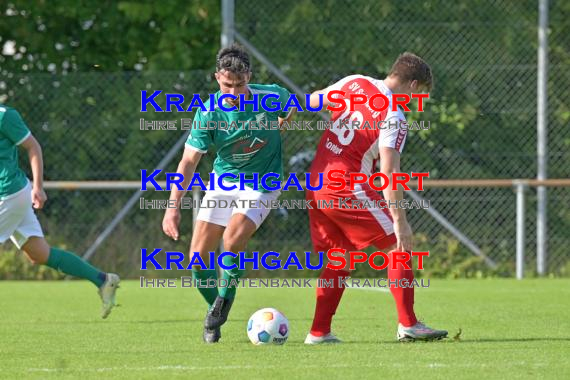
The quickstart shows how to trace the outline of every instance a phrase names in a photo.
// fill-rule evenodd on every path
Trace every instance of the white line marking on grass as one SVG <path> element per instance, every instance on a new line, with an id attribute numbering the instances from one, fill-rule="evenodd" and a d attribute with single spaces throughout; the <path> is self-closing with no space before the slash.
<path id="1" fill-rule="evenodd" d="M 123 371 L 184 371 L 217 370 L 233 370 L 256 369 L 276 369 L 299 368 L 299 365 L 289 366 L 285 365 L 281 366 L 269 365 L 230 365 L 208 366 L 166 365 L 160 365 L 162 366 L 146 367 L 118 367 L 96 368 L 28 368 L 26 372 L 100 372 Z M 327 368 L 351 368 L 355 366 L 352 364 L 334 364 L 330 365 L 327 365 Z M 301 365 L 300 368 L 311 368 L 318 369 L 323 367 L 320 365 Z M 376 365 L 363 365 L 365 366 L 376 367 Z"/>
<path id="2" fill-rule="evenodd" d="M 205 366 L 169 365 L 165 365 L 145 367 L 130 367 L 126 366 L 120 367 L 86 368 L 28 368 L 26 372 L 96 372 L 100 373 L 104 372 L 123 371 L 192 371 L 233 370 L 259 370 L 272 369 L 276 370 L 297 369 L 323 369 L 322 365 L 307 365 L 299 364 L 289 365 L 285 364 L 283 365 L 227 365 Z M 398 363 L 370 363 L 332 364 L 325 366 L 329 368 L 417 368 L 422 369 L 427 368 L 435 370 L 442 368 L 492 368 L 499 365 L 504 368 L 511 367 L 518 369 L 524 365 L 535 368 L 546 367 L 552 363 L 535 362 L 527 363 L 524 360 L 519 362 L 502 362 L 493 364 L 485 363 L 415 363 L 414 365 Z"/>

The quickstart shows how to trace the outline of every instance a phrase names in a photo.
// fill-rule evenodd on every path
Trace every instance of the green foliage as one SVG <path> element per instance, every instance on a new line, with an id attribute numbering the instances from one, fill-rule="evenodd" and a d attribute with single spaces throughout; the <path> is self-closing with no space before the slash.
<path id="1" fill-rule="evenodd" d="M 85 2 L 80 5 L 72 1 L 19 1 L 0 4 L 0 12 L 3 16 L 0 25 L 0 43 L 15 41 L 16 55 L 0 55 L 0 66 L 8 72 L 38 72 L 63 73 L 67 72 L 140 70 L 151 71 L 202 69 L 212 67 L 213 59 L 218 48 L 220 29 L 220 2 L 215 0 L 184 1 L 180 0 L 160 3 L 148 0 L 142 1 L 119 1 Z"/>
<path id="2" fill-rule="evenodd" d="M 16 248 L 8 249 L 3 248 L 0 252 L 0 280 L 52 280 L 64 278 L 62 274 L 44 265 L 32 265 L 22 252 L 15 249 Z"/>
<path id="3" fill-rule="evenodd" d="M 429 239 L 424 235 L 415 235 L 415 241 L 419 251 L 426 250 L 430 250 L 430 257 L 424 259 L 424 271 L 415 271 L 416 276 L 424 278 L 477 278 L 507 276 L 513 272 L 512 264 L 508 262 L 505 264 L 501 263 L 497 269 L 491 269 L 484 261 L 482 257 L 476 256 L 462 245 L 459 241 L 446 235 L 442 234 L 435 239 Z M 414 270 L 418 265 L 414 263 Z"/>
<path id="4" fill-rule="evenodd" d="M 390 2 L 314 0 L 276 2 L 258 1 L 236 2 L 236 29 L 306 92 L 322 88 L 347 75 L 357 73 L 383 78 L 397 55 L 406 50 L 419 54 L 432 65 L 436 86 L 423 114 L 411 114 L 409 119 L 431 121 L 429 131 L 410 131 L 402 161 L 402 171 L 430 171 L 430 178 L 536 178 L 536 130 L 537 1 L 432 1 Z M 221 36 L 220 0 L 153 2 L 149 0 L 88 2 L 17 0 L 0 4 L 0 100 L 18 108 L 44 149 L 46 180 L 137 180 L 142 168 L 153 169 L 176 142 L 184 138 L 184 131 L 139 131 L 139 120 L 179 120 L 193 114 L 140 112 L 141 90 L 205 95 L 218 89 L 211 76 Z M 476 194 L 467 188 L 463 193 L 429 190 L 428 197 L 440 208 L 453 204 L 441 212 L 472 238 L 479 239 L 491 257 L 513 263 L 514 198 L 490 189 Z M 570 137 L 567 126 L 570 119 L 567 91 L 570 87 L 568 2 L 552 2 L 549 35 L 549 177 L 570 177 Z M 50 240 L 64 241 L 79 252 L 87 248 L 131 195 L 126 193 L 53 192 L 41 218 Z M 160 231 L 161 212 L 132 212 L 94 258 L 107 269 L 116 268 L 135 276 L 139 247 L 161 246 L 187 250 L 187 245 L 171 243 Z M 473 277 L 513 273 L 512 265 L 490 273 L 472 254 L 440 230 L 428 216 L 415 225 L 419 240 L 429 237 L 422 246 L 433 252 L 434 276 Z M 311 249 L 305 210 L 269 218 L 249 245 L 258 250 L 303 251 Z M 549 189 L 549 249 L 552 257 L 567 258 L 570 223 L 566 192 Z M 294 167 L 288 161 L 298 153 L 313 153 L 321 135 L 315 131 L 291 131 L 284 134 L 285 171 L 304 171 L 307 167 Z M 253 82 L 279 82 L 265 67 L 254 60 Z M 211 152 L 200 163 L 199 172 L 210 172 L 213 156 Z M 557 275 L 570 272 L 563 265 L 551 268 Z M 318 115 L 298 115 L 298 119 L 317 120 Z M 7 41 L 14 41 L 13 52 L 3 50 Z M 533 209 L 533 189 L 529 193 L 528 211 Z M 178 155 L 165 169 L 174 172 Z"/>

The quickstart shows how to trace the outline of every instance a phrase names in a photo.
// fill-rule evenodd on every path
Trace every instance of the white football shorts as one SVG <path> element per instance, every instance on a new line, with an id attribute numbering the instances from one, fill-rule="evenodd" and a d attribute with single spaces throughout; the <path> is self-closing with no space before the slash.
<path id="1" fill-rule="evenodd" d="M 31 190 L 29 182 L 23 189 L 7 197 L 0 200 L 0 245 L 9 239 L 20 249 L 27 241 L 31 236 L 44 237 L 42 229 L 32 207 Z"/>
<path id="2" fill-rule="evenodd" d="M 258 229 L 271 211 L 271 207 L 265 207 L 260 201 L 268 205 L 279 198 L 281 191 L 278 190 L 264 193 L 257 191 L 245 186 L 245 190 L 239 190 L 239 183 L 231 183 L 224 181 L 224 185 L 228 187 L 236 184 L 237 188 L 233 190 L 223 190 L 219 188 L 212 190 L 207 190 L 202 202 L 198 213 L 197 220 L 208 222 L 226 227 L 234 214 L 244 214 L 255 223 Z"/>

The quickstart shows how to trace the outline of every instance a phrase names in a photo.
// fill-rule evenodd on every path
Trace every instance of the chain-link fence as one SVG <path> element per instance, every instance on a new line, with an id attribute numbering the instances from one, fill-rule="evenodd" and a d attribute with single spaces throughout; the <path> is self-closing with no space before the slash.
<path id="1" fill-rule="evenodd" d="M 501 1 L 442 2 L 299 1 L 281 2 L 236 2 L 235 30 L 307 93 L 319 89 L 347 75 L 357 73 L 383 78 L 400 52 L 413 51 L 431 63 L 435 78 L 435 88 L 424 113 L 410 115 L 409 119 L 430 121 L 430 130 L 409 132 L 402 160 L 402 171 L 429 171 L 432 179 L 459 179 L 536 178 L 537 168 L 537 2 L 529 0 L 519 2 Z M 6 74 L 0 81 L 0 94 L 5 94 L 7 104 L 17 107 L 44 148 L 46 180 L 139 180 L 141 168 L 153 169 L 186 131 L 140 131 L 140 120 L 179 120 L 192 114 L 140 112 L 140 90 L 159 90 L 187 95 L 199 93 L 204 97 L 218 88 L 210 72 L 200 72 L 92 73 L 59 75 L 37 74 Z M 498 272 L 513 275 L 515 266 L 515 194 L 511 188 L 428 188 L 420 195 L 499 266 Z M 40 218 L 50 242 L 83 253 L 135 191 L 73 191 L 53 190 Z M 568 4 L 554 1 L 550 7 L 549 39 L 548 168 L 549 178 L 568 178 L 570 174 L 570 101 L 570 29 L 564 14 L 570 11 Z M 162 210 L 140 210 L 137 204 L 98 250 L 92 261 L 110 270 L 118 270 L 134 276 L 140 266 L 140 247 L 159 247 L 186 252 L 191 234 L 191 210 L 183 213 L 183 239 L 175 244 L 161 233 Z M 417 234 L 418 247 L 430 250 L 438 263 L 476 272 L 486 267 L 440 223 L 424 210 L 409 211 L 411 224 Z M 312 250 L 306 210 L 274 210 L 248 246 L 251 250 L 301 251 Z M 570 230 L 570 188 L 548 188 L 548 272 L 568 273 Z M 283 135 L 286 172 L 306 172 L 320 137 L 319 131 L 289 131 Z M 526 264 L 530 271 L 536 266 L 536 189 L 527 190 L 526 217 Z M 254 83 L 283 83 L 264 65 L 254 58 Z M 214 155 L 210 152 L 198 167 L 203 174 L 211 170 Z M 146 199 L 167 199 L 168 192 L 143 194 Z M 304 199 L 303 193 L 287 192 L 281 198 Z M 316 114 L 301 114 L 299 120 L 319 120 Z M 175 172 L 180 153 L 165 169 Z"/>
<path id="2" fill-rule="evenodd" d="M 410 132 L 402 160 L 403 171 L 430 171 L 430 178 L 492 179 L 497 178 L 537 178 L 537 73 L 539 5 L 536 0 L 518 2 L 500 1 L 455 2 L 433 1 L 426 2 L 306 1 L 272 4 L 260 3 L 255 7 L 241 3 L 236 3 L 236 31 L 306 92 L 322 88 L 347 75 L 358 73 L 383 79 L 396 57 L 404 51 L 413 51 L 431 64 L 435 78 L 435 87 L 425 114 L 413 114 L 409 119 L 431 121 L 430 131 Z M 442 188 L 425 190 L 421 195 L 454 226 L 497 263 L 506 265 L 507 271 L 514 271 L 516 215 L 514 190 L 502 188 Z M 569 84 L 568 67 L 569 25 L 564 21 L 570 5 L 554 0 L 549 6 L 550 18 L 548 29 L 549 56 L 548 67 L 548 177 L 567 178 L 570 174 Z M 550 271 L 566 269 L 569 256 L 565 248 L 570 240 L 568 203 L 570 188 L 548 189 L 548 263 Z M 526 268 L 536 268 L 536 188 L 529 188 L 526 201 Z M 414 211 L 409 214 L 415 231 L 427 238 L 432 248 L 450 235 L 449 231 L 425 212 Z M 298 139 L 289 142 L 302 152 L 310 150 L 314 140 Z"/>

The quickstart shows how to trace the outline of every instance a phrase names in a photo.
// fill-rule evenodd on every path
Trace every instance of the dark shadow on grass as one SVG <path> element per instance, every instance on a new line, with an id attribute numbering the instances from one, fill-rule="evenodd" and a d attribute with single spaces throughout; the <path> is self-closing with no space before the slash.
<path id="1" fill-rule="evenodd" d="M 199 319 L 183 319 L 161 320 L 138 320 L 120 321 L 116 321 L 112 323 L 121 324 L 158 324 L 181 323 L 198 323 L 202 324 L 204 321 L 203 317 Z M 111 322 L 113 321 L 108 321 Z"/>
<path id="2" fill-rule="evenodd" d="M 490 338 L 478 339 L 465 339 L 455 340 L 452 338 L 448 338 L 436 341 L 427 341 L 405 342 L 400 342 L 396 340 L 383 341 L 371 340 L 365 340 L 351 341 L 343 340 L 343 344 L 400 344 L 404 345 L 413 344 L 440 344 L 444 343 L 463 344 L 492 343 L 499 343 L 503 342 L 507 343 L 512 342 L 516 342 L 520 343 L 525 342 L 570 342 L 570 338 L 566 337 L 543 337 L 541 338 L 498 338 L 494 339 Z"/>
<path id="3" fill-rule="evenodd" d="M 457 343 L 490 343 L 513 342 L 542 342 L 565 341 L 570 342 L 570 337 L 541 337 L 539 338 L 496 338 L 472 339 L 474 340 L 466 339 L 460 339 Z"/>
<path id="4" fill-rule="evenodd" d="M 49 325 L 78 325 L 101 324 L 111 324 L 115 325 L 122 324 L 157 324 L 180 323 L 203 323 L 203 319 L 193 319 L 159 320 L 113 320 L 110 318 L 106 320 L 101 319 L 97 320 L 73 321 L 41 321 L 42 324 Z M 33 321 L 29 322 L 18 322 L 18 324 L 24 324 L 37 325 L 39 321 Z"/>
<path id="5" fill-rule="evenodd" d="M 129 320 L 113 321 L 110 319 L 106 321 L 106 323 L 127 324 L 137 324 L 141 323 L 150 324 L 182 323 L 198 323 L 202 324 L 204 322 L 204 318 L 190 318 L 186 319 L 159 320 Z M 226 325 L 236 324 L 242 324 L 245 326 L 247 323 L 248 319 L 231 319 L 231 316 L 226 323 Z M 313 320 L 310 318 L 298 318 L 294 319 L 289 319 L 289 321 L 311 322 Z M 100 323 L 100 321 L 82 321 L 80 322 L 71 322 L 74 323 Z M 63 324 L 67 324 L 70 322 L 60 322 Z"/>
<path id="6" fill-rule="evenodd" d="M 202 324 L 205 320 L 201 318 L 173 319 L 169 320 L 113 320 L 112 317 L 106 320 L 100 319 L 77 321 L 57 321 L 47 320 L 21 321 L 13 323 L 20 325 L 25 324 L 36 325 L 40 322 L 47 325 L 69 325 L 74 324 L 78 325 L 99 324 L 103 323 L 112 324 L 152 324 L 185 323 L 197 323 Z M 229 319 L 227 325 L 236 323 L 245 325 L 247 323 L 248 319 Z M 288 320 L 291 321 L 312 322 L 312 318 L 297 318 Z"/>

